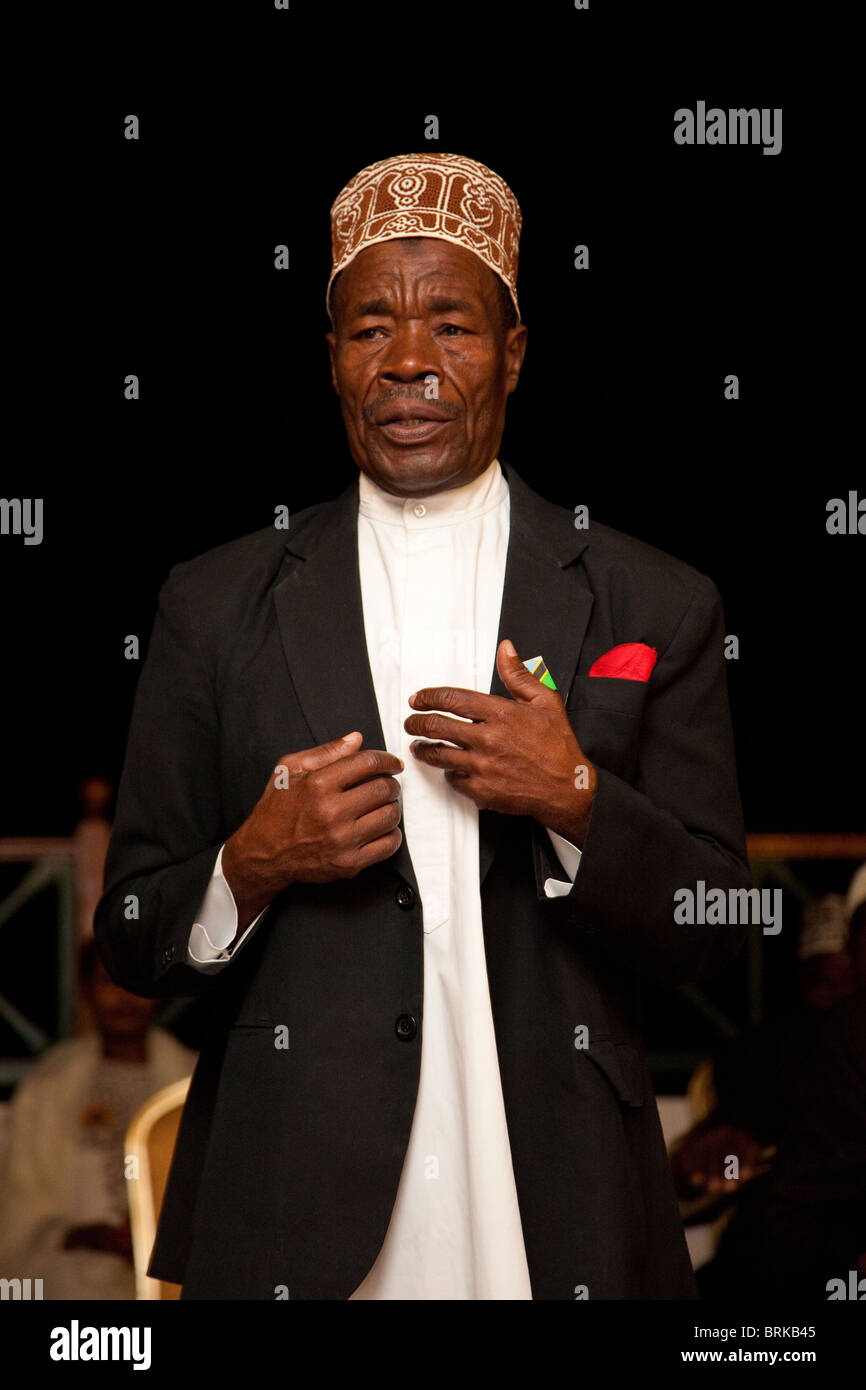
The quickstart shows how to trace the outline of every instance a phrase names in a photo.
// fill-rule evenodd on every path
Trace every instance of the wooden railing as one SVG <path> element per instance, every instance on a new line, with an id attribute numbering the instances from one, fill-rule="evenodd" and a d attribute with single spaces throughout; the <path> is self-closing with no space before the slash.
<path id="1" fill-rule="evenodd" d="M 866 860 L 866 834 L 850 833 L 818 833 L 799 832 L 795 833 L 760 833 L 747 836 L 747 851 L 750 861 L 755 860 Z"/>
<path id="2" fill-rule="evenodd" d="M 74 839 L 55 837 L 11 837 L 0 840 L 0 864 L 24 863 L 30 866 L 24 876 L 0 902 L 0 934 L 23 907 L 45 890 L 56 887 L 58 895 L 56 951 L 50 956 L 36 948 L 33 965 L 44 974 L 46 991 L 56 993 L 56 1027 L 49 1033 L 4 994 L 0 992 L 0 1017 L 25 1045 L 29 1054 L 26 1058 L 0 1057 L 0 1085 L 13 1085 L 25 1074 L 35 1057 L 51 1044 L 70 1035 L 74 1024 L 76 985 L 75 950 L 75 881 L 76 855 Z M 8 990 L 10 981 L 3 980 Z"/>

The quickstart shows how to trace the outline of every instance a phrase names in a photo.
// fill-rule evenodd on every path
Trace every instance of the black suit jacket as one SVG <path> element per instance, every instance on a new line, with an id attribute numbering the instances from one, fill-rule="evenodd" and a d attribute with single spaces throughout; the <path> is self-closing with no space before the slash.
<path id="1" fill-rule="evenodd" d="M 153 1275 L 185 1284 L 183 1297 L 271 1299 L 279 1285 L 294 1299 L 347 1299 L 370 1269 L 386 1235 L 411 1129 L 423 1041 L 423 911 L 408 844 L 352 880 L 293 887 L 279 894 L 234 960 L 215 976 L 185 965 L 190 929 L 222 842 L 247 818 L 280 756 L 360 729 L 366 746 L 385 747 L 366 650 L 358 564 L 356 477 L 338 499 L 302 510 L 286 533 L 268 527 L 172 568 L 165 583 L 136 698 L 95 933 L 111 975 L 131 991 L 149 996 L 213 994 L 225 1020 L 202 1051 L 186 1106 L 151 1265 Z M 640 976 L 681 983 L 708 976 L 736 954 L 743 928 L 675 924 L 674 892 L 704 879 L 708 887 L 750 887 L 724 671 L 722 607 L 715 585 L 688 565 L 598 523 L 577 531 L 570 512 L 543 499 L 503 462 L 511 494 L 511 520 L 499 637 L 510 636 L 521 656 L 544 654 L 584 752 L 598 767 L 598 785 L 581 866 L 568 896 L 547 899 L 544 878 L 562 876 L 545 830 L 534 819 L 481 811 L 479 867 L 487 964 L 502 1082 L 533 1298 L 571 1300 L 583 1285 L 591 1298 L 688 1298 L 696 1296 L 637 1019 Z M 648 683 L 587 676 L 593 661 L 617 644 L 638 641 L 657 647 L 658 662 Z M 400 1038 L 394 1022 L 403 1014 L 417 1020 L 415 1037 Z M 277 1025 L 289 1027 L 289 1050 L 273 1045 Z M 577 1026 L 588 1027 L 588 1048 L 574 1047 Z M 489 691 L 507 696 L 494 668 Z"/>

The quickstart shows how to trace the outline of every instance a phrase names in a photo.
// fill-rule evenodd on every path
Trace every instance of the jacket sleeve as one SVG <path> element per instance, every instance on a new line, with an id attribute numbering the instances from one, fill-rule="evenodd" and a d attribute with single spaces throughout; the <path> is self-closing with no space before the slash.
<path id="1" fill-rule="evenodd" d="M 223 824 L 218 713 L 212 679 L 203 661 L 182 590 L 183 564 L 171 570 L 160 592 L 158 609 L 144 666 L 139 677 L 117 803 L 116 816 L 107 855 L 103 891 L 94 919 L 95 935 L 107 969 L 116 982 L 133 993 L 150 997 L 198 995 L 214 988 L 216 973 L 196 969 L 187 964 L 187 948 L 196 910 L 204 897 L 228 828 Z"/>
<path id="2" fill-rule="evenodd" d="M 681 984 L 709 977 L 734 957 L 746 937 L 742 894 L 732 898 L 730 891 L 751 888 L 726 682 L 722 604 L 716 585 L 700 575 L 693 596 L 670 642 L 653 671 L 643 716 L 634 784 L 597 765 L 598 782 L 580 866 L 570 893 L 561 900 L 567 920 L 590 933 L 604 948 L 665 984 Z M 707 894 L 714 888 L 724 891 L 726 905 L 735 904 L 739 923 L 682 923 L 675 893 L 686 888 L 697 896 L 700 879 Z"/>

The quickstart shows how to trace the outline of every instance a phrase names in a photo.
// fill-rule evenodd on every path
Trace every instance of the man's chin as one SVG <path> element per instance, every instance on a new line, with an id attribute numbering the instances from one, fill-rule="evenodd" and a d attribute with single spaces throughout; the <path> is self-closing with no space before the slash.
<path id="1" fill-rule="evenodd" d="M 430 494 L 443 488 L 456 485 L 452 480 L 458 479 L 463 470 L 461 460 L 439 454 L 420 446 L 390 450 L 378 450 L 370 454 L 363 470 L 376 483 L 387 490 L 409 495 Z"/>

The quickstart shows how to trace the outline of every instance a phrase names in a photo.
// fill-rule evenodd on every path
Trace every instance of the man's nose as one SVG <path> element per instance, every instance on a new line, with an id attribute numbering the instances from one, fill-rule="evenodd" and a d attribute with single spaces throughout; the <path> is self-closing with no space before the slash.
<path id="1" fill-rule="evenodd" d="M 420 325 L 409 324 L 399 327 L 392 337 L 387 350 L 380 361 L 380 378 L 384 381 L 411 381 L 423 378 L 430 374 L 438 375 L 438 362 L 435 347 L 429 335 Z"/>

